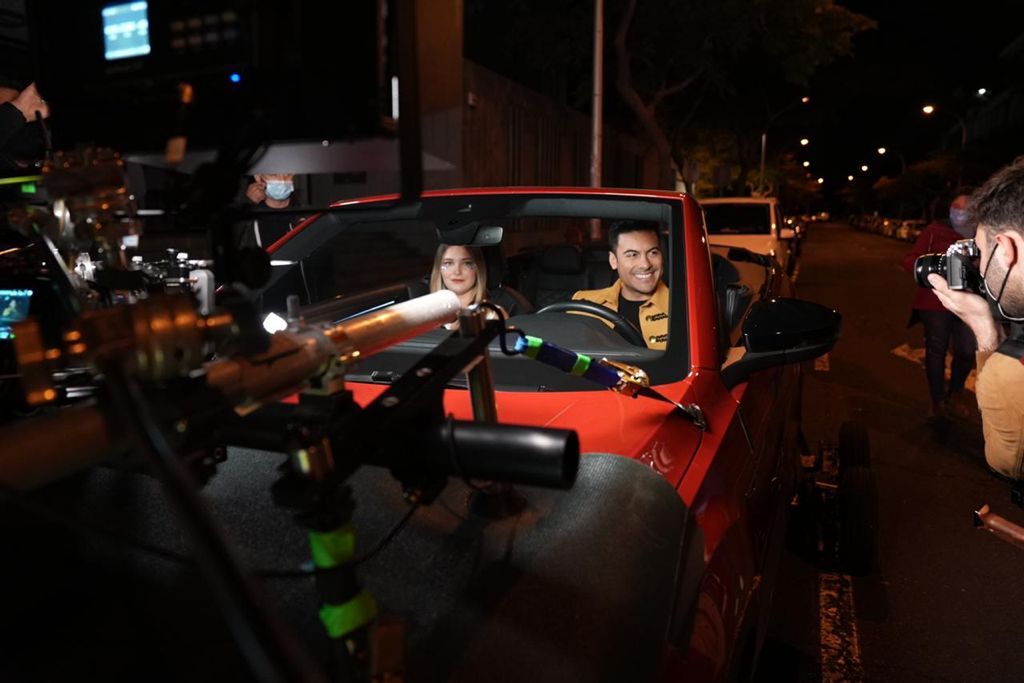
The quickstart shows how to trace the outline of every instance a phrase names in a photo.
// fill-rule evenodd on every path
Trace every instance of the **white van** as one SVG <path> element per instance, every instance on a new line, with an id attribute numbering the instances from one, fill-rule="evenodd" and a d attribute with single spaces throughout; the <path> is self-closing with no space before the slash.
<path id="1" fill-rule="evenodd" d="M 790 243 L 796 236 L 795 230 L 783 223 L 781 211 L 777 199 L 772 197 L 718 197 L 698 200 L 703 209 L 709 241 L 712 246 L 742 247 L 756 253 L 772 255 L 789 272 Z"/>

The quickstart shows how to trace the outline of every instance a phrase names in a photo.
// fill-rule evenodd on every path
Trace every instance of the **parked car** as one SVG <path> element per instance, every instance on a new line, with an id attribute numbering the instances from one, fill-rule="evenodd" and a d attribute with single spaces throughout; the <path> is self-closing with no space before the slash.
<path id="1" fill-rule="evenodd" d="M 520 295 L 529 305 L 507 322 L 535 337 L 590 355 L 640 367 L 657 391 L 688 410 L 647 398 L 629 399 L 537 362 L 490 349 L 501 422 L 576 430 L 583 454 L 575 488 L 561 493 L 523 488 L 520 512 L 502 518 L 477 509 L 474 486 L 452 482 L 440 502 L 418 513 L 388 548 L 388 561 L 360 566 L 360 575 L 377 598 L 382 612 L 406 618 L 406 670 L 418 672 L 414 680 L 645 681 L 735 680 L 750 676 L 758 659 L 800 465 L 802 362 L 827 352 L 838 337 L 839 315 L 828 308 L 791 298 L 791 284 L 775 263 L 746 246 L 770 253 L 785 235 L 775 200 L 737 199 L 706 200 L 703 208 L 690 196 L 662 191 L 565 188 L 491 188 L 426 192 L 414 206 L 395 206 L 395 196 L 345 201 L 343 211 L 313 217 L 270 248 L 276 263 L 295 264 L 327 254 L 344 254 L 351 234 L 372 231 L 405 243 L 485 244 L 490 289 L 501 287 Z M 658 229 L 664 248 L 663 279 L 670 291 L 669 337 L 662 352 L 590 315 L 571 299 L 574 291 L 607 286 L 614 280 L 606 244 L 566 245 L 563 236 L 577 228 L 633 220 Z M 357 403 L 370 402 L 423 355 L 452 333 L 440 328 L 366 359 L 346 379 Z M 395 488 L 370 475 L 353 479 L 357 527 L 384 532 L 409 509 Z M 337 319 L 424 292 L 423 279 L 415 278 L 378 288 L 366 296 L 329 299 L 306 308 Z M 445 410 L 460 419 L 473 417 L 468 392 L 460 384 L 445 391 Z M 381 248 L 372 255 L 380 273 L 387 273 L 389 251 Z M 610 309 L 603 320 L 618 322 Z"/>
<path id="2" fill-rule="evenodd" d="M 791 243 L 796 237 L 796 230 L 784 223 L 777 199 L 770 197 L 719 197 L 701 199 L 700 203 L 704 211 L 708 234 L 712 245 L 742 247 L 756 253 L 774 256 L 787 272 L 792 272 L 795 263 L 790 263 Z"/>

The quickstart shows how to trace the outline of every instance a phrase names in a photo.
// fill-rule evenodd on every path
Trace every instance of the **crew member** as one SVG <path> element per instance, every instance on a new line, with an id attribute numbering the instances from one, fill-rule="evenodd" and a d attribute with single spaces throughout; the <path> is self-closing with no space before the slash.
<path id="1" fill-rule="evenodd" d="M 663 257 L 658 230 L 654 227 L 630 221 L 620 221 L 612 224 L 609 231 L 609 263 L 611 268 L 617 271 L 618 279 L 613 285 L 605 289 L 576 291 L 572 300 L 584 300 L 599 304 L 615 311 L 640 330 L 648 347 L 662 351 L 667 347 L 668 333 L 669 289 L 662 281 L 663 267 Z"/>
<path id="2" fill-rule="evenodd" d="M 965 322 L 975 335 L 978 347 L 977 360 L 979 371 L 976 387 L 978 404 L 982 415 L 986 460 L 992 469 L 1002 475 L 1016 479 L 1024 478 L 1021 459 L 1024 452 L 1024 336 L 1020 325 L 1012 324 L 1010 337 L 1003 340 L 1002 326 L 997 317 L 1016 323 L 1024 322 L 1024 268 L 1020 265 L 1024 254 L 1024 163 L 1016 163 L 997 172 L 972 197 L 967 208 L 972 221 L 977 227 L 975 240 L 980 251 L 980 267 L 988 299 L 970 292 L 950 290 L 942 276 L 931 274 L 929 280 L 942 304 Z"/>

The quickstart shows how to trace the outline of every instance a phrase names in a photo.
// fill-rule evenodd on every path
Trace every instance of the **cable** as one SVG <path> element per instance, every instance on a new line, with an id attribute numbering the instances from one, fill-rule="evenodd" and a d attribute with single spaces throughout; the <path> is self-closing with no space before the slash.
<path id="1" fill-rule="evenodd" d="M 369 551 L 364 555 L 352 561 L 354 567 L 370 561 L 386 547 L 405 527 L 419 509 L 421 504 L 416 501 L 406 513 L 378 543 Z"/>
<path id="2" fill-rule="evenodd" d="M 322 672 L 297 639 L 283 627 L 266 607 L 249 575 L 244 572 L 226 542 L 214 518 L 197 492 L 186 469 L 160 430 L 149 410 L 148 402 L 136 382 L 115 363 L 103 370 L 115 414 L 126 417 L 124 425 L 150 461 L 193 544 L 197 562 L 253 674 L 263 681 L 325 681 Z"/>

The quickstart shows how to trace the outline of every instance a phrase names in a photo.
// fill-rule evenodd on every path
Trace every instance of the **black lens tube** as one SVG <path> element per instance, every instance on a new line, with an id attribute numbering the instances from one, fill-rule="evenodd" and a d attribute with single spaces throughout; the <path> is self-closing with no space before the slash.
<path id="1" fill-rule="evenodd" d="M 569 489 L 575 481 L 579 462 L 579 440 L 575 431 L 450 420 L 435 430 L 427 455 L 431 465 L 452 476 L 550 488 Z"/>

